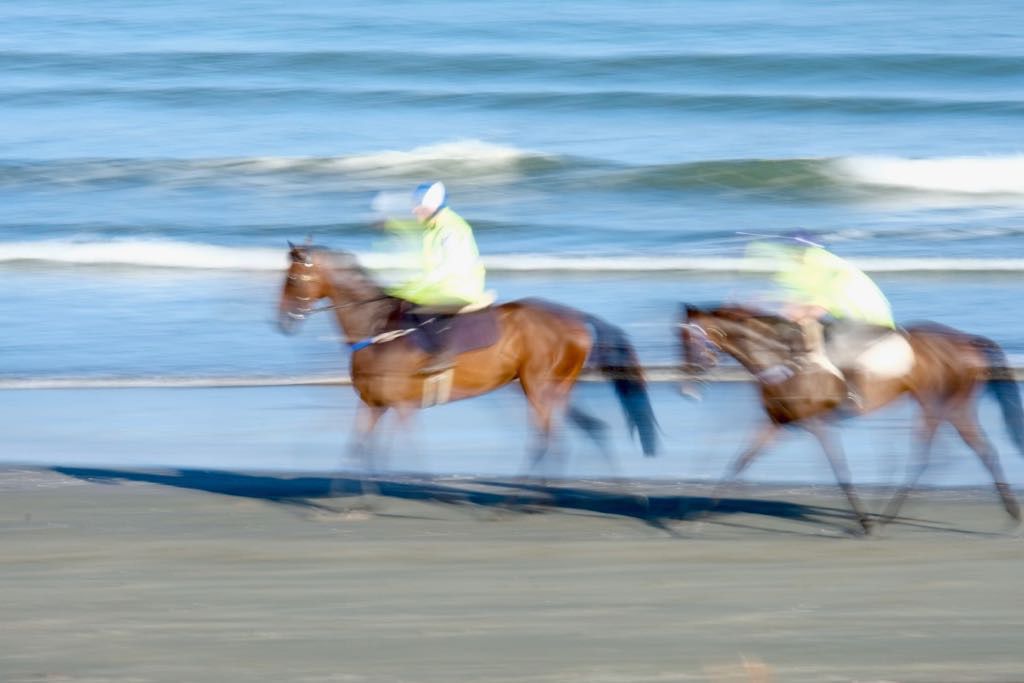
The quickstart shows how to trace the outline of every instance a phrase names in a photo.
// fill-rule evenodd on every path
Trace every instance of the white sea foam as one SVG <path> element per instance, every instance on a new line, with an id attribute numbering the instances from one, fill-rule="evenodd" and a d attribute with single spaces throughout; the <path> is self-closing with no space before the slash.
<path id="1" fill-rule="evenodd" d="M 193 269 L 236 270 L 279 270 L 287 267 L 287 253 L 284 249 L 227 247 L 213 245 L 165 240 L 122 240 L 86 242 L 53 240 L 49 241 L 14 242 L 0 243 L 0 263 L 35 262 L 75 265 L 107 265 Z"/>
<path id="2" fill-rule="evenodd" d="M 0 180 L 4 183 L 51 183 L 66 185 L 124 182 L 177 186 L 245 182 L 267 184 L 295 182 L 308 183 L 311 176 L 330 179 L 334 176 L 379 181 L 386 178 L 405 179 L 426 175 L 460 179 L 462 184 L 504 181 L 517 175 L 522 162 L 544 160 L 555 161 L 558 157 L 469 138 L 417 147 L 407 150 L 389 150 L 333 156 L 309 157 L 274 156 L 166 159 L 77 159 L 5 164 L 6 172 Z"/>
<path id="3" fill-rule="evenodd" d="M 259 387 L 350 384 L 351 380 L 347 376 L 325 375 L 308 375 L 304 376 L 201 376 L 185 377 L 163 376 L 103 377 L 83 376 L 47 377 L 0 377 L 0 390 L 110 389 L 169 388 L 204 388 Z"/>
<path id="4" fill-rule="evenodd" d="M 840 179 L 864 185 L 888 187 L 916 191 L 955 194 L 980 195 L 1024 195 L 1024 154 L 1016 155 L 984 157 L 950 157 L 923 159 L 875 156 L 857 156 L 835 160 L 831 170 Z"/>
<path id="5" fill-rule="evenodd" d="M 85 242 L 63 241 L 0 242 L 0 264 L 37 263 L 53 265 L 104 265 L 144 268 L 198 269 L 231 271 L 281 271 L 287 266 L 286 250 L 261 247 L 233 247 L 165 240 L 115 240 Z M 771 272 L 778 266 L 774 261 L 739 258 L 669 255 L 639 255 L 605 256 L 536 254 L 498 254 L 483 257 L 488 269 L 493 272 L 602 273 L 710 272 Z M 867 271 L 879 273 L 1024 272 L 1024 258 L 869 258 L 851 259 Z M 411 265 L 409 259 L 399 254 L 365 253 L 358 255 L 362 263 L 371 269 L 382 270 L 405 268 Z"/>
<path id="6" fill-rule="evenodd" d="M 244 172 L 273 173 L 293 171 L 307 171 L 348 173 L 378 175 L 405 175 L 423 170 L 429 170 L 442 165 L 456 165 L 466 170 L 489 172 L 511 171 L 522 160 L 544 156 L 526 150 L 470 139 L 417 147 L 407 151 L 391 150 L 346 156 L 315 158 L 264 157 L 230 160 L 218 160 L 205 162 L 207 166 L 225 167 L 230 165 L 233 169 Z"/>

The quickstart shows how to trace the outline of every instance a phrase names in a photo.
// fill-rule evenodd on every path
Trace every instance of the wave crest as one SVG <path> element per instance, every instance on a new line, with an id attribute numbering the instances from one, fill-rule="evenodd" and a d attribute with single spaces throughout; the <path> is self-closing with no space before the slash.
<path id="1" fill-rule="evenodd" d="M 244 185 L 254 183 L 285 188 L 292 186 L 308 191 L 310 182 L 335 183 L 340 178 L 378 182 L 384 179 L 408 180 L 430 176 L 461 179 L 466 183 L 485 183 L 496 179 L 506 181 L 523 173 L 557 167 L 559 163 L 556 157 L 517 148 L 470 139 L 423 146 L 404 151 L 394 150 L 329 157 L 250 157 L 194 159 L 82 159 L 35 161 L 0 161 L 0 185 L 16 186 L 29 185 L 118 187 L 128 185 L 180 187 Z"/>
<path id="2" fill-rule="evenodd" d="M 860 156 L 829 158 L 715 159 L 663 164 L 627 164 L 606 160 L 554 155 L 475 140 L 462 140 L 412 148 L 332 157 L 255 157 L 204 159 L 101 159 L 33 161 L 0 161 L 0 187 L 63 187 L 122 188 L 127 186 L 179 188 L 211 186 L 226 189 L 256 185 L 260 190 L 289 192 L 378 190 L 391 183 L 405 183 L 435 177 L 463 186 L 497 184 L 522 181 L 542 181 L 561 191 L 604 189 L 634 191 L 764 192 L 799 199 L 847 201 L 908 195 L 966 203 L 1024 196 L 1024 155 L 923 158 Z"/>
<path id="3" fill-rule="evenodd" d="M 283 271 L 287 266 L 286 250 L 260 247 L 233 247 L 164 240 L 125 240 L 93 242 L 48 241 L 0 243 L 0 265 L 12 265 L 20 263 L 41 263 L 53 266 L 108 266 L 229 271 Z M 634 255 L 612 256 L 529 254 L 497 254 L 483 257 L 489 271 L 500 273 L 667 273 L 671 272 L 738 273 L 772 272 L 778 265 L 773 262 L 741 258 L 671 255 Z M 864 258 L 852 260 L 867 271 L 879 273 L 1024 273 L 1024 258 L 908 258 Z M 410 267 L 413 263 L 402 255 L 370 252 L 358 255 L 363 264 L 374 270 L 392 270 Z"/>
<path id="4" fill-rule="evenodd" d="M 895 157 L 853 157 L 836 160 L 832 166 L 840 180 L 865 185 L 935 193 L 960 194 L 1024 195 L 1024 155 L 980 157 L 955 157 L 924 159 L 911 159 Z"/>

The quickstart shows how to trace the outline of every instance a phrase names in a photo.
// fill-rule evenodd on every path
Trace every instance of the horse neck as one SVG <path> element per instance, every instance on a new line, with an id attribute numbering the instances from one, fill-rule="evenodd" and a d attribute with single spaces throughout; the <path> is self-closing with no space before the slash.
<path id="1" fill-rule="evenodd" d="M 749 372 L 756 374 L 787 359 L 788 355 L 788 346 L 782 342 L 768 337 L 753 330 L 749 326 L 742 323 L 733 323 L 724 341 L 720 343 L 722 349 L 732 356 Z"/>
<path id="2" fill-rule="evenodd" d="M 339 326 L 350 343 L 372 336 L 380 331 L 387 318 L 387 313 L 394 304 L 393 300 L 384 298 L 384 292 L 362 275 L 354 275 L 342 281 L 334 277 L 329 268 L 324 268 L 324 279 L 327 297 L 334 305 L 333 311 Z"/>

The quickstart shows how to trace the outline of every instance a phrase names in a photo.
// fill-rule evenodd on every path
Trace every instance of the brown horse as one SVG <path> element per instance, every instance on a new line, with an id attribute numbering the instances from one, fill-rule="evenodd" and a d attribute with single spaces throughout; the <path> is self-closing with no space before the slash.
<path id="1" fill-rule="evenodd" d="M 844 380 L 827 369 L 794 361 L 793 347 L 803 338 L 803 332 L 795 322 L 735 305 L 704 309 L 686 305 L 680 329 L 685 369 L 696 374 L 714 365 L 717 351 L 729 354 L 758 379 L 761 401 L 768 420 L 727 471 L 726 482 L 740 474 L 787 424 L 802 427 L 818 439 L 864 530 L 870 531 L 870 523 L 850 483 L 847 465 L 839 445 L 831 439 L 827 426 L 830 419 L 848 416 L 841 406 L 847 390 Z M 984 435 L 977 421 L 975 399 L 979 386 L 986 384 L 997 398 L 1013 441 L 1024 454 L 1024 417 L 1019 390 L 1007 368 L 1007 360 L 1001 348 L 991 340 L 932 323 L 910 325 L 902 331 L 913 350 L 914 362 L 909 372 L 897 377 L 857 382 L 862 404 L 857 414 L 871 412 L 909 394 L 921 407 L 921 420 L 910 478 L 887 505 L 882 522 L 894 519 L 904 501 L 927 467 L 931 445 L 939 424 L 949 421 L 989 472 L 1009 516 L 1020 521 L 1019 505 L 1005 480 L 996 452 Z M 774 369 L 789 367 L 792 371 L 779 375 Z"/>
<path id="2" fill-rule="evenodd" d="M 548 451 L 556 423 L 563 413 L 603 448 L 603 422 L 568 404 L 570 392 L 590 356 L 614 386 L 631 428 L 638 432 L 645 455 L 656 453 L 656 426 L 640 364 L 630 343 L 621 330 L 597 318 L 569 308 L 537 300 L 524 300 L 496 306 L 499 338 L 492 346 L 460 354 L 452 374 L 446 377 L 448 401 L 481 395 L 518 380 L 532 409 L 540 437 L 529 466 L 532 470 Z M 418 374 L 428 357 L 415 345 L 397 313 L 407 302 L 389 296 L 371 279 L 352 254 L 290 244 L 290 261 L 278 308 L 279 328 L 286 333 L 294 333 L 303 319 L 317 310 L 332 310 L 352 352 L 350 377 L 364 405 L 357 416 L 354 446 L 372 469 L 370 438 L 381 417 L 393 407 L 403 420 L 425 403 L 426 395 L 436 395 L 438 378 Z M 326 309 L 314 308 L 322 298 L 332 302 Z"/>

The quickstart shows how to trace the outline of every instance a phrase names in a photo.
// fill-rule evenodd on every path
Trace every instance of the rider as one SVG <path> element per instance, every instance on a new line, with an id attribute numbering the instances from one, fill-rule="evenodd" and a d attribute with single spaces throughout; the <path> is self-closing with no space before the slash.
<path id="1" fill-rule="evenodd" d="M 847 381 L 851 403 L 859 406 L 860 398 L 857 389 L 858 375 L 866 369 L 868 360 L 875 362 L 879 353 L 894 353 L 900 358 L 904 358 L 902 336 L 894 340 L 896 327 L 889 302 L 879 288 L 863 271 L 814 242 L 810 235 L 801 231 L 791 235 L 785 244 L 758 245 L 752 248 L 754 255 L 773 255 L 781 262 L 775 278 L 788 294 L 783 310 L 784 315 L 799 323 L 804 331 L 805 349 L 814 350 L 820 343 L 820 323 L 824 325 L 829 359 L 842 369 Z M 883 346 L 882 341 L 895 346 Z"/>
<path id="2" fill-rule="evenodd" d="M 388 293 L 418 305 L 412 314 L 424 332 L 431 361 L 420 370 L 421 374 L 434 374 L 454 367 L 454 355 L 448 346 L 445 331 L 450 318 L 465 306 L 485 301 L 485 272 L 470 225 L 448 206 L 446 188 L 441 181 L 421 183 L 413 193 L 412 212 L 422 230 L 422 249 L 419 272 L 411 279 L 391 289 Z"/>

